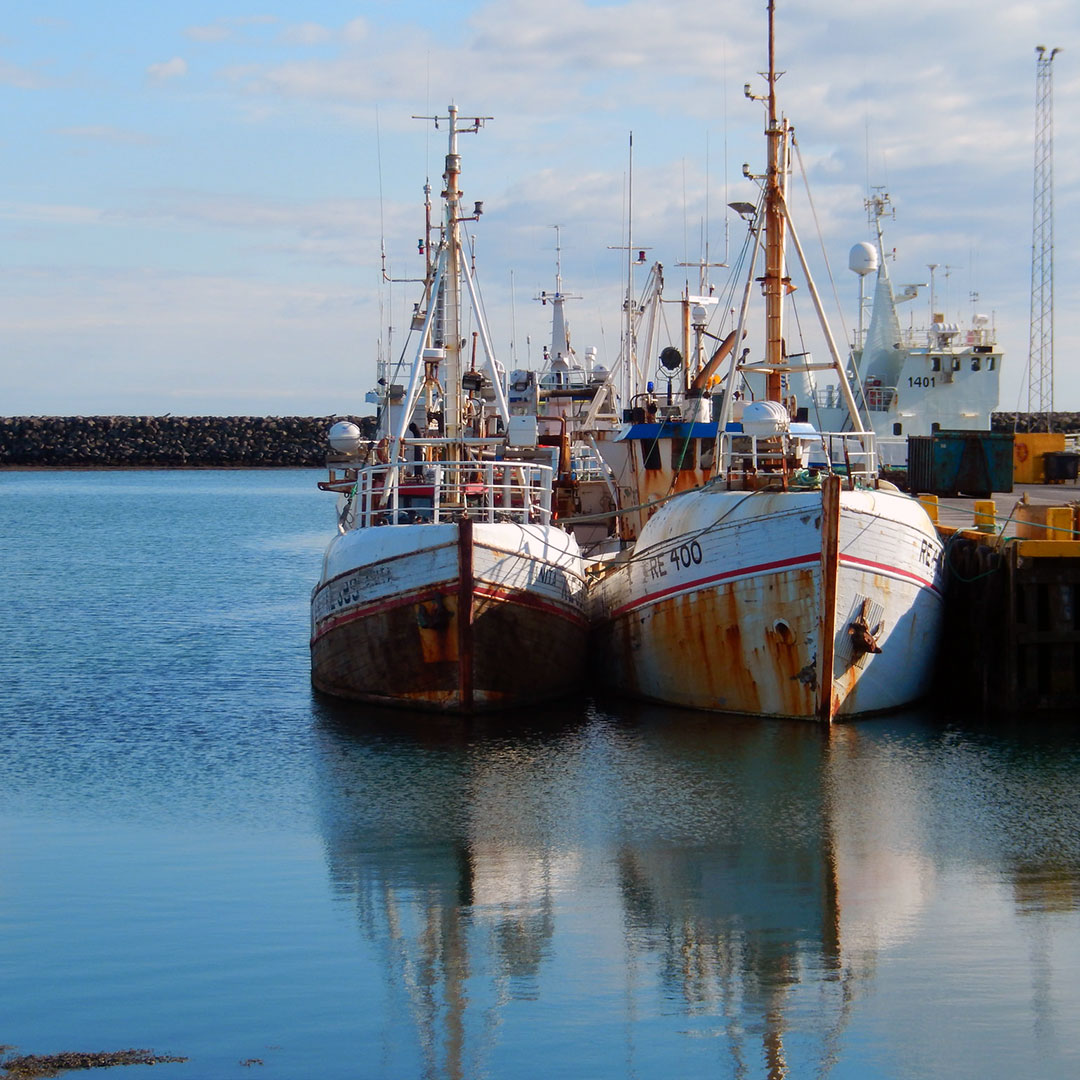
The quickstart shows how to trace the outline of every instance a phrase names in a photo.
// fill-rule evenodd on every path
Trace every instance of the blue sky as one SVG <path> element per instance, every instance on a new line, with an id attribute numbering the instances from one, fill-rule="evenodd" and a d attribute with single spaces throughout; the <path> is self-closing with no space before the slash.
<path id="1" fill-rule="evenodd" d="M 634 240 L 665 265 L 673 297 L 706 232 L 714 261 L 742 234 L 724 204 L 753 196 L 741 163 L 759 172 L 764 158 L 761 109 L 741 93 L 765 65 L 765 3 L 453 2 L 135 3 L 129 2 L 7 4 L 0 22 L 0 414 L 183 413 L 321 414 L 360 411 L 386 325 L 403 326 L 414 287 L 382 283 L 379 252 L 383 237 L 394 277 L 417 277 L 425 175 L 438 187 L 445 139 L 411 115 L 444 112 L 447 103 L 494 118 L 480 135 L 463 138 L 465 194 L 486 204 L 477 232 L 478 266 L 496 346 L 504 363 L 539 363 L 548 315 L 532 298 L 554 282 L 554 223 L 561 224 L 564 286 L 581 297 L 569 310 L 576 347 L 595 345 L 609 362 L 617 353 L 624 261 L 628 138 L 634 132 Z M 1080 410 L 1076 247 L 1080 9 L 1066 2 L 998 4 L 888 0 L 843 12 L 821 0 L 778 5 L 781 106 L 795 124 L 846 326 L 856 321 L 857 286 L 846 265 L 849 247 L 868 236 L 863 205 L 868 186 L 886 186 L 897 208 L 887 238 L 897 252 L 894 281 L 927 281 L 927 263 L 937 263 L 938 304 L 957 320 L 977 309 L 993 315 L 1006 356 L 1001 408 L 1022 404 L 1028 348 L 1035 44 L 1064 48 L 1055 62 L 1056 406 Z M 805 204 L 800 234 L 807 249 L 821 251 Z M 819 288 L 832 291 L 818 253 Z"/>

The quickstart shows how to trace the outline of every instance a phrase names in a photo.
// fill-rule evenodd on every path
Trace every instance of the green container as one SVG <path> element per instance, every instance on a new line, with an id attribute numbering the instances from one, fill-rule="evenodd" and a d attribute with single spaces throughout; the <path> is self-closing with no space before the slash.
<path id="1" fill-rule="evenodd" d="M 908 484 L 911 492 L 948 496 L 967 495 L 978 498 L 987 498 L 994 492 L 1010 493 L 1013 489 L 1013 434 L 960 430 L 938 432 L 928 436 L 908 436 Z"/>

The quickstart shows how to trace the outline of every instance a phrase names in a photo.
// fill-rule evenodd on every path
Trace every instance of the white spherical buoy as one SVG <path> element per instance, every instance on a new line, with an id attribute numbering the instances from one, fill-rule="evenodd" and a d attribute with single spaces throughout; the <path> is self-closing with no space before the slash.
<path id="1" fill-rule="evenodd" d="M 328 441 L 331 448 L 336 452 L 346 455 L 356 453 L 361 439 L 361 433 L 359 427 L 350 421 L 339 421 L 332 426 L 328 434 Z"/>

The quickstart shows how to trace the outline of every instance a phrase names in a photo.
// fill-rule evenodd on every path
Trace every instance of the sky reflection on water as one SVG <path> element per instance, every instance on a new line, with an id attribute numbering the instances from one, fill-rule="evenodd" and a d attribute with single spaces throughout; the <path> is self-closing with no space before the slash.
<path id="1" fill-rule="evenodd" d="M 824 731 L 812 725 L 715 717 L 618 701 L 576 701 L 511 718 L 451 721 L 352 708 L 312 695 L 307 682 L 306 603 L 332 510 L 303 471 L 254 473 L 0 474 L 0 539 L 7 555 L 0 669 L 0 1040 L 28 1053 L 141 1046 L 191 1057 L 177 1077 L 249 1076 L 249 1059 L 268 1077 L 784 1077 L 1061 1076 L 1079 1073 L 1080 740 L 1072 726 L 988 723 L 915 711 Z"/>

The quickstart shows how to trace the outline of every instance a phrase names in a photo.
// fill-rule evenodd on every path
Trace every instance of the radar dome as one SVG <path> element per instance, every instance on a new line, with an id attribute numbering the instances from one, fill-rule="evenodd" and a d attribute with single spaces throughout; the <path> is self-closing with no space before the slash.
<path id="1" fill-rule="evenodd" d="M 878 254 L 873 245 L 867 242 L 859 242 L 852 247 L 849 254 L 849 269 L 861 276 L 865 276 L 874 272 L 878 269 Z"/>
<path id="2" fill-rule="evenodd" d="M 330 428 L 328 435 L 328 440 L 331 447 L 336 452 L 347 455 L 355 452 L 358 448 L 361 435 L 359 427 L 350 421 L 339 421 Z"/>

